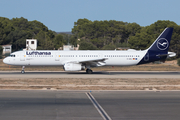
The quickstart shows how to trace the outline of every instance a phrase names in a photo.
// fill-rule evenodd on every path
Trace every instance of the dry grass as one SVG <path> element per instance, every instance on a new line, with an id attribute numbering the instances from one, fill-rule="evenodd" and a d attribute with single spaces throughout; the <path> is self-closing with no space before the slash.
<path id="1" fill-rule="evenodd" d="M 152 90 L 180 90 L 180 78 L 178 79 L 153 79 L 149 78 L 145 79 L 131 78 L 114 78 L 110 79 L 102 78 L 101 79 L 95 78 L 94 79 L 90 78 L 79 78 L 81 79 L 76 78 L 72 79 L 68 78 L 63 78 L 43 79 L 42 78 L 36 79 L 26 78 L 22 79 L 4 78 L 0 78 L 0 89 L 54 89 L 73 90 L 147 90 L 145 89 Z"/>

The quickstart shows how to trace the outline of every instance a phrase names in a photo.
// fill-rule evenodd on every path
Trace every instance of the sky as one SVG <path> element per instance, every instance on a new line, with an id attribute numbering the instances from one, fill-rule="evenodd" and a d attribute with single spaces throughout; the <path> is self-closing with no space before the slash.
<path id="1" fill-rule="evenodd" d="M 51 30 L 58 32 L 70 32 L 74 26 L 74 24 L 78 19 L 82 19 L 86 18 L 92 21 L 99 20 L 97 21 L 104 20 L 113 20 L 126 22 L 131 23 L 135 22 L 141 26 L 147 26 L 152 24 L 158 20 L 168 20 L 173 21 L 180 26 L 180 0 L 0 0 L 0 17 L 5 17 L 10 19 L 23 17 L 31 21 L 36 20 L 41 22 Z"/>

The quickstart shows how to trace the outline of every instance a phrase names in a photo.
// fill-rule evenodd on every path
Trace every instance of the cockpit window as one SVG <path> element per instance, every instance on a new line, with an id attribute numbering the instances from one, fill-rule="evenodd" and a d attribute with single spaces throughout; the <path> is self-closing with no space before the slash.
<path id="1" fill-rule="evenodd" d="M 15 57 L 15 55 L 11 54 L 10 57 Z"/>

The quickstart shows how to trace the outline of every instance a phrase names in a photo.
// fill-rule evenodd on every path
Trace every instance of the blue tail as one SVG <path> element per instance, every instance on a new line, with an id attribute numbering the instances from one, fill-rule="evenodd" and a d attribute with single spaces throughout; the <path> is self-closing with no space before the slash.
<path id="1" fill-rule="evenodd" d="M 163 60 L 167 58 L 168 52 L 169 47 L 170 43 L 173 30 L 173 28 L 166 28 L 159 36 L 150 47 L 146 50 L 147 52 L 140 62 L 137 64 L 142 64 L 151 62 L 161 60 Z"/>
<path id="2" fill-rule="evenodd" d="M 155 41 L 148 49 L 148 50 L 155 51 L 163 52 L 167 53 L 168 51 L 168 50 L 170 43 L 173 30 L 173 28 L 166 28 L 159 36 Z"/>

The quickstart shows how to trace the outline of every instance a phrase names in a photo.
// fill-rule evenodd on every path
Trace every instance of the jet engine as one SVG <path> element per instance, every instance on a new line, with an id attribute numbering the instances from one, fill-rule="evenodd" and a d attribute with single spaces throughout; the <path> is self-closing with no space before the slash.
<path id="1" fill-rule="evenodd" d="M 75 71 L 84 70 L 85 68 L 85 66 L 80 65 L 82 64 L 72 63 L 66 63 L 63 68 L 65 71 Z"/>

